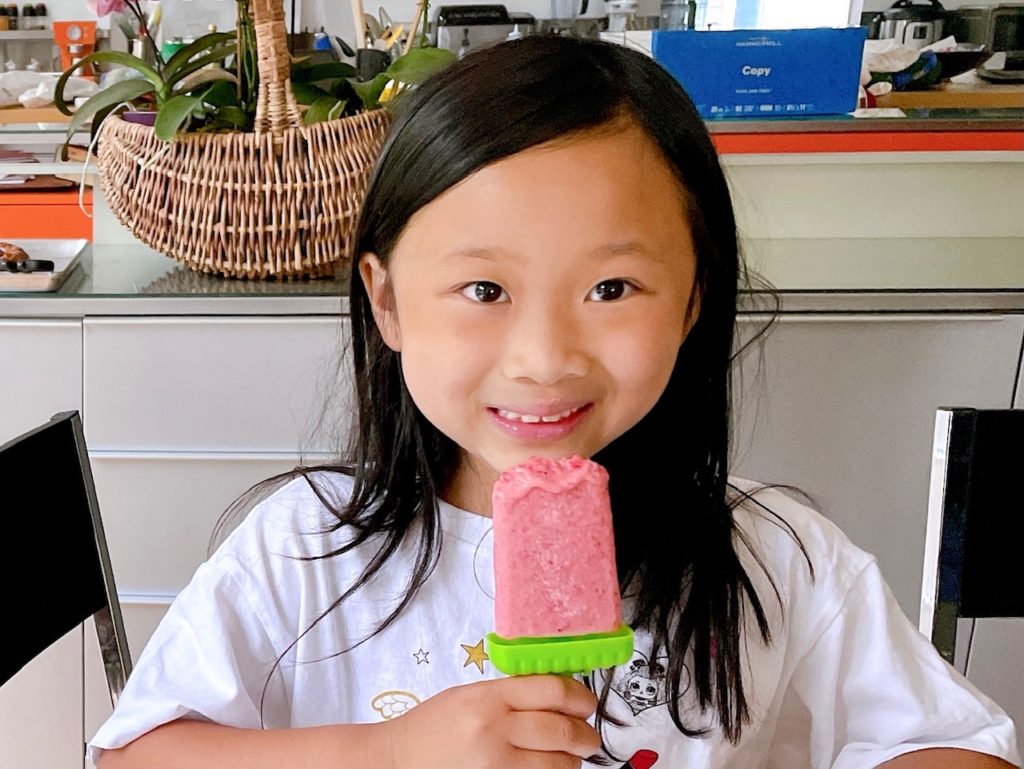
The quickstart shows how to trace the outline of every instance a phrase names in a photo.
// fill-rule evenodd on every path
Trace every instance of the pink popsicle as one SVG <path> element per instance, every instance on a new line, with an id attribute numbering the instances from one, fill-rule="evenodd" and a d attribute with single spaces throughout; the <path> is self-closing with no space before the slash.
<path id="1" fill-rule="evenodd" d="M 622 622 L 607 474 L 602 466 L 579 457 L 557 460 L 534 457 L 502 473 L 492 490 L 495 584 L 495 624 L 497 634 L 506 638 L 572 636 L 615 631 Z"/>

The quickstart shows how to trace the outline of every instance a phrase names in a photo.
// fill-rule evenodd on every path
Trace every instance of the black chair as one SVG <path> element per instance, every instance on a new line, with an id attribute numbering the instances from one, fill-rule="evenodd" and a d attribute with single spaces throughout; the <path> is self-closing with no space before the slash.
<path id="1" fill-rule="evenodd" d="M 980 410 L 965 408 L 942 408 L 936 414 L 919 628 L 951 665 L 956 648 L 957 620 L 963 618 L 1024 617 L 1024 448 L 1024 410 Z"/>
<path id="2" fill-rule="evenodd" d="M 56 414 L 50 422 L 0 446 L 0 467 L 3 471 L 2 522 L 6 546 L 0 560 L 0 578 L 4 587 L 5 630 L 0 643 L 0 686 L 7 681 L 38 654 L 91 615 L 94 619 L 112 703 L 116 701 L 132 668 L 82 428 L 78 411 Z"/>

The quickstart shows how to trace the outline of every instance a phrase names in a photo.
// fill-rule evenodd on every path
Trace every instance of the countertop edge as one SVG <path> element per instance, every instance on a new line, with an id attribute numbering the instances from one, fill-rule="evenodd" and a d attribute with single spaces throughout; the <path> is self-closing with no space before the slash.
<path id="1" fill-rule="evenodd" d="M 0 319 L 11 320 L 46 319 L 79 319 L 88 317 L 205 316 L 262 317 L 293 316 L 346 316 L 350 314 L 349 298 L 333 296 L 311 297 L 148 297 L 38 298 L 20 294 L 16 296 L 0 296 Z M 910 314 L 921 313 L 990 314 L 1024 314 L 1024 290 L 1008 290 L 982 291 L 963 290 L 949 291 L 782 291 L 778 293 L 781 314 Z M 772 310 L 770 296 L 756 292 L 740 292 L 738 311 L 742 316 L 763 315 Z"/>

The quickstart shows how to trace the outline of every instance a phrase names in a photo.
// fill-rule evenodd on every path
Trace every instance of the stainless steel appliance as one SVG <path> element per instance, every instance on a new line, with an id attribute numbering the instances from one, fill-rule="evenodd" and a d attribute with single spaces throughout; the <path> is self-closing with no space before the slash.
<path id="1" fill-rule="evenodd" d="M 535 31 L 536 20 L 532 15 L 524 13 L 509 13 L 504 5 L 467 5 L 463 6 L 439 6 L 434 21 L 436 47 L 447 49 L 459 54 L 481 47 L 503 41 L 516 29 L 522 34 L 529 34 Z"/>
<path id="2" fill-rule="evenodd" d="M 950 12 L 950 26 L 949 33 L 955 35 L 958 41 L 984 45 L 989 52 L 1024 50 L 1024 3 L 1008 3 L 991 6 L 963 6 Z"/>
<path id="3" fill-rule="evenodd" d="M 948 14 L 939 0 L 929 0 L 928 4 L 916 4 L 911 0 L 898 0 L 891 8 L 881 13 L 875 20 L 878 24 L 878 38 L 883 39 L 895 39 L 902 44 L 915 49 L 920 49 L 942 38 L 945 21 Z"/>

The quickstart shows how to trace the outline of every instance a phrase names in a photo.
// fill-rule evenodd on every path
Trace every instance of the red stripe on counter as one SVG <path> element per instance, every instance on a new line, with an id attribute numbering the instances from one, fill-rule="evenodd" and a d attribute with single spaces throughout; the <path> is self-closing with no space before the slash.
<path id="1" fill-rule="evenodd" d="M 711 134 L 718 152 L 725 154 L 824 153 L 865 152 L 966 151 L 1024 151 L 1024 131 L 905 132 L 865 132 L 844 133 L 791 133 Z"/>

